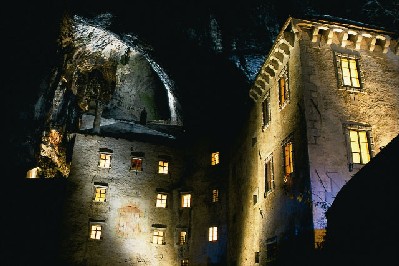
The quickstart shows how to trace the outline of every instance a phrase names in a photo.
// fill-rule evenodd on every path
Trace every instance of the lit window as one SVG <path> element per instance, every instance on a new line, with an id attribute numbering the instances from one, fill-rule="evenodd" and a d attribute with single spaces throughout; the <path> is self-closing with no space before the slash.
<path id="1" fill-rule="evenodd" d="M 185 194 L 182 194 L 181 197 L 181 207 L 186 208 L 192 207 L 191 206 L 191 194 L 187 194 L 189 193 Z"/>
<path id="2" fill-rule="evenodd" d="M 100 240 L 101 238 L 102 229 L 102 225 L 100 224 L 91 224 L 90 238 L 93 239 Z"/>
<path id="3" fill-rule="evenodd" d="M 38 174 L 39 167 L 37 167 L 30 169 L 27 173 L 26 178 L 37 178 L 39 177 Z"/>
<path id="4" fill-rule="evenodd" d="M 100 157 L 99 166 L 101 168 L 111 168 L 111 154 L 105 153 L 100 153 Z"/>
<path id="5" fill-rule="evenodd" d="M 182 260 L 181 261 L 181 266 L 188 266 L 189 264 L 189 260 L 188 259 L 184 259 Z"/>
<path id="6" fill-rule="evenodd" d="M 284 180 L 286 183 L 288 177 L 292 174 L 294 170 L 293 165 L 293 146 L 292 142 L 287 142 L 284 146 L 284 176 L 285 176 Z"/>
<path id="7" fill-rule="evenodd" d="M 209 227 L 209 241 L 212 242 L 217 241 L 218 237 L 217 232 L 217 227 Z"/>
<path id="8" fill-rule="evenodd" d="M 290 96 L 289 95 L 288 76 L 288 71 L 287 67 L 284 67 L 282 70 L 278 80 L 279 100 L 279 106 L 281 110 L 288 102 Z"/>
<path id="9" fill-rule="evenodd" d="M 142 167 L 143 159 L 141 158 L 132 157 L 131 160 L 131 166 L 130 170 L 132 170 L 138 172 L 139 172 L 143 171 L 143 165 Z"/>
<path id="10" fill-rule="evenodd" d="M 343 87 L 349 87 L 350 89 L 359 90 L 361 89 L 361 83 L 359 67 L 359 57 L 354 55 L 347 55 L 339 53 L 335 53 L 337 61 L 337 67 L 338 67 L 337 71 L 339 78 L 340 85 Z"/>
<path id="11" fill-rule="evenodd" d="M 97 202 L 105 202 L 106 200 L 106 196 L 107 188 L 108 187 L 104 186 L 95 185 L 95 190 L 94 201 Z"/>
<path id="12" fill-rule="evenodd" d="M 218 202 L 219 200 L 219 190 L 217 189 L 213 189 L 212 194 L 212 202 Z"/>
<path id="13" fill-rule="evenodd" d="M 370 160 L 371 155 L 370 150 L 370 142 L 369 131 L 364 130 L 360 130 L 350 129 L 349 132 L 350 143 L 351 157 L 351 162 L 355 164 L 365 164 L 369 162 Z"/>
<path id="14" fill-rule="evenodd" d="M 168 162 L 166 161 L 159 161 L 158 173 L 164 174 L 168 174 Z"/>
<path id="15" fill-rule="evenodd" d="M 272 191 L 275 187 L 274 181 L 273 166 L 273 159 L 271 154 L 270 156 L 266 158 L 265 163 L 265 192 L 267 193 Z"/>
<path id="16" fill-rule="evenodd" d="M 219 152 L 215 152 L 213 153 L 212 154 L 211 161 L 211 165 L 215 165 L 219 164 Z"/>
<path id="17" fill-rule="evenodd" d="M 153 234 L 153 238 L 152 242 L 155 244 L 157 244 L 161 245 L 165 244 L 164 238 L 165 236 L 165 232 L 163 230 L 155 229 L 154 228 Z"/>
<path id="18" fill-rule="evenodd" d="M 167 201 L 167 194 L 162 193 L 158 193 L 157 196 L 156 207 L 165 208 L 166 208 L 167 204 L 166 205 Z"/>
<path id="19" fill-rule="evenodd" d="M 263 128 L 267 127 L 271 119 L 271 114 L 270 116 L 271 111 L 270 106 L 270 92 L 268 92 L 265 99 L 262 103 L 262 116 L 263 114 L 262 126 Z"/>
<path id="20" fill-rule="evenodd" d="M 179 239 L 179 243 L 180 245 L 184 245 L 187 241 L 187 232 L 185 231 L 180 231 Z"/>

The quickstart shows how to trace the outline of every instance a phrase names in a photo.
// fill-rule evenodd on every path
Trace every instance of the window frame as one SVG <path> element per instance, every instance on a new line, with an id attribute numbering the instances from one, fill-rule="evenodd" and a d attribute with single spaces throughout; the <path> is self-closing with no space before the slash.
<path id="1" fill-rule="evenodd" d="M 220 162 L 220 152 L 218 151 L 214 152 L 212 152 L 211 155 L 211 166 L 215 166 L 219 164 Z"/>
<path id="2" fill-rule="evenodd" d="M 277 256 L 277 249 L 278 247 L 277 236 L 275 236 L 266 239 L 266 262 L 271 262 L 276 260 Z"/>
<path id="3" fill-rule="evenodd" d="M 94 193 L 93 202 L 103 203 L 107 202 L 108 186 L 107 184 L 100 183 L 96 183 L 95 181 L 94 186 Z M 103 201 L 99 200 L 97 200 L 97 193 L 97 189 L 104 189 L 104 193 L 100 193 L 100 195 L 104 194 L 104 197 L 99 197 L 98 199 L 99 199 L 103 198 L 104 200 Z"/>
<path id="4" fill-rule="evenodd" d="M 362 70 L 360 56 L 355 54 L 343 53 L 335 51 L 334 50 L 334 54 L 337 80 L 339 90 L 344 90 L 352 92 L 364 92 L 364 88 L 363 79 L 364 79 Z M 350 85 L 346 84 L 345 83 L 344 73 L 343 68 L 343 59 L 348 60 L 348 66 Z M 352 71 L 350 61 L 355 61 L 356 71 Z M 357 78 L 358 86 L 353 85 L 353 78 Z M 356 77 L 352 77 L 352 73 L 356 73 Z"/>
<path id="5" fill-rule="evenodd" d="M 168 199 L 168 193 L 162 192 L 157 192 L 156 201 L 156 208 L 167 208 L 168 206 L 168 202 L 167 197 Z M 162 198 L 162 196 L 165 196 L 165 198 Z"/>
<path id="6" fill-rule="evenodd" d="M 164 159 L 160 159 L 158 162 L 158 174 L 162 174 L 166 175 L 169 174 L 169 161 Z"/>
<path id="7" fill-rule="evenodd" d="M 369 162 L 374 156 L 374 145 L 372 133 L 372 128 L 369 124 L 355 123 L 346 123 L 344 125 L 346 137 L 347 155 L 348 156 L 349 170 L 351 171 L 355 168 L 361 167 Z M 366 136 L 368 153 L 368 161 L 364 163 L 362 155 L 362 150 L 359 138 L 359 132 L 365 132 Z M 350 134 L 352 132 L 356 132 L 358 137 L 359 150 L 358 155 L 359 153 L 360 162 L 355 162 L 353 155 L 355 153 L 352 149 L 352 140 Z"/>
<path id="8" fill-rule="evenodd" d="M 290 95 L 289 82 L 289 78 L 288 65 L 287 65 L 283 67 L 278 76 L 277 83 L 278 90 L 279 110 L 282 110 L 290 101 Z M 281 84 L 281 80 L 285 81 L 284 82 L 284 88 L 282 91 Z M 282 99 L 282 94 L 284 95 L 284 99 Z"/>
<path id="9" fill-rule="evenodd" d="M 262 109 L 262 130 L 266 129 L 270 124 L 271 120 L 270 96 L 270 89 L 266 94 L 266 95 L 261 105 Z"/>
<path id="10" fill-rule="evenodd" d="M 189 260 L 187 259 L 182 259 L 181 262 L 181 266 L 188 266 L 189 264 Z"/>
<path id="11" fill-rule="evenodd" d="M 188 192 L 181 192 L 180 194 L 181 202 L 180 207 L 183 208 L 191 208 L 192 206 L 192 193 Z M 186 197 L 189 196 L 189 200 L 187 201 Z"/>
<path id="12" fill-rule="evenodd" d="M 212 226 L 208 228 L 208 241 L 211 242 L 217 242 L 218 240 L 218 227 L 216 226 Z"/>
<path id="13" fill-rule="evenodd" d="M 111 169 L 112 165 L 113 150 L 106 148 L 100 148 L 98 152 L 99 152 L 99 155 L 98 168 L 105 169 Z M 107 158 L 102 158 L 103 155 Z M 104 164 L 104 166 L 102 162 L 106 162 Z M 108 168 L 107 165 L 107 160 L 108 162 Z M 109 159 L 106 159 L 108 158 L 109 156 Z"/>
<path id="14" fill-rule="evenodd" d="M 179 231 L 178 238 L 178 244 L 182 246 L 182 245 L 186 245 L 187 243 L 188 235 L 188 231 L 186 229 L 182 229 Z"/>
<path id="15" fill-rule="evenodd" d="M 288 182 L 288 180 L 293 174 L 295 170 L 294 165 L 294 155 L 293 142 L 291 138 L 290 138 L 285 141 L 284 141 L 282 146 L 283 154 L 283 167 L 284 179 L 284 183 Z M 288 149 L 288 155 L 287 152 L 287 147 Z M 288 156 L 288 160 L 287 159 Z"/>
<path id="16" fill-rule="evenodd" d="M 212 188 L 212 203 L 216 203 L 219 202 L 219 193 L 220 195 L 219 190 L 218 188 L 214 188 L 213 190 Z"/>
<path id="17" fill-rule="evenodd" d="M 133 156 L 131 156 L 130 163 L 130 171 L 138 172 L 142 172 L 143 170 L 143 161 L 144 161 L 143 157 Z M 133 162 L 135 161 L 140 161 L 140 164 L 138 165 L 133 166 Z"/>
<path id="18" fill-rule="evenodd" d="M 153 230 L 152 234 L 152 238 L 151 243 L 158 245 L 165 245 L 166 243 L 165 236 L 166 238 L 166 228 L 160 227 L 154 227 Z"/>
<path id="19" fill-rule="evenodd" d="M 264 197 L 273 192 L 275 188 L 274 171 L 273 159 L 273 155 L 271 152 L 271 154 L 267 156 L 264 162 L 264 174 L 265 180 L 264 178 L 265 183 L 265 187 Z"/>
<path id="20" fill-rule="evenodd" d="M 89 238 L 90 240 L 99 241 L 103 239 L 104 231 L 104 221 L 90 220 L 89 223 Z M 99 230 L 92 228 L 95 227 L 99 228 Z M 97 237 L 98 232 L 99 232 L 99 236 Z M 94 232 L 94 236 L 93 238 L 93 234 Z"/>

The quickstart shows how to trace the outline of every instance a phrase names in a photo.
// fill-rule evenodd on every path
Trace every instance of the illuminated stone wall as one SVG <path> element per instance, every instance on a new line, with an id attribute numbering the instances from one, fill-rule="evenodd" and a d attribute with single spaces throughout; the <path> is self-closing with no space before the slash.
<path id="1" fill-rule="evenodd" d="M 120 264 L 124 265 L 142 263 L 146 265 L 174 265 L 178 261 L 176 225 L 185 222 L 178 219 L 174 214 L 179 209 L 178 190 L 175 186 L 177 181 L 181 176 L 181 156 L 173 147 L 90 135 L 76 134 L 71 173 L 68 179 L 67 202 L 65 213 L 65 238 L 62 255 L 72 266 L 85 262 L 89 265 L 113 265 Z M 143 171 L 139 172 L 130 171 L 131 150 L 138 152 L 144 152 Z M 103 221 L 102 240 L 89 240 L 89 226 L 90 220 Z M 98 167 L 100 148 L 107 148 L 112 150 L 111 169 L 102 169 Z M 157 245 L 152 243 L 153 225 L 165 225 L 165 245 Z M 94 202 L 94 184 L 107 184 L 106 202 Z M 170 155 L 169 171 L 167 175 L 157 173 L 159 156 Z M 157 189 L 168 193 L 167 208 L 156 208 Z"/>
<path id="2" fill-rule="evenodd" d="M 346 122 L 355 122 L 370 125 L 374 146 L 374 155 L 399 132 L 399 93 L 397 89 L 399 85 L 399 69 L 398 42 L 386 33 L 376 30 L 367 31 L 358 27 L 324 22 L 289 19 L 277 38 L 249 93 L 254 102 L 248 122 L 233 150 L 239 151 L 232 156 L 229 189 L 229 232 L 234 232 L 230 237 L 228 256 L 232 265 L 253 265 L 256 260 L 256 252 L 259 252 L 259 264 L 263 266 L 278 260 L 283 265 L 309 265 L 313 249 L 321 244 L 326 225 L 325 212 L 342 186 L 361 166 L 349 167 L 347 141 L 344 128 Z M 333 51 L 359 56 L 363 82 L 362 92 L 351 92 L 339 89 Z M 279 86 L 278 81 L 284 68 L 288 69 L 289 102 L 283 107 L 279 107 Z M 283 146 L 288 140 L 293 142 L 293 162 L 294 172 L 287 179 L 284 175 L 284 159 Z M 265 188 L 265 162 L 272 157 L 274 189 L 268 193 Z M 270 121 L 265 125 L 262 121 L 263 117 L 262 103 L 269 96 Z M 274 242 L 277 247 L 273 253 Z"/>

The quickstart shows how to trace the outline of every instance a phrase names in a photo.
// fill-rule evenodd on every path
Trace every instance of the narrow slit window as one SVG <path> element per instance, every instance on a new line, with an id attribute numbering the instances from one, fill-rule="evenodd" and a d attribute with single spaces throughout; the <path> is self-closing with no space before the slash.
<path id="1" fill-rule="evenodd" d="M 262 119 L 263 117 L 262 124 L 263 128 L 267 127 L 271 119 L 270 100 L 270 92 L 268 92 L 265 98 L 265 99 L 262 103 Z"/>
<path id="2" fill-rule="evenodd" d="M 273 165 L 273 161 L 272 156 L 269 156 L 265 161 L 265 170 L 264 168 L 265 174 L 265 192 L 266 194 L 272 191 L 275 187 L 274 180 Z"/>
<path id="3" fill-rule="evenodd" d="M 219 190 L 217 189 L 213 189 L 212 192 L 212 202 L 214 202 L 214 203 L 219 201 Z"/>
<path id="4" fill-rule="evenodd" d="M 185 231 L 180 231 L 179 240 L 179 244 L 182 245 L 186 244 L 187 240 L 187 232 Z"/>
<path id="5" fill-rule="evenodd" d="M 211 165 L 215 165 L 219 164 L 219 152 L 213 152 L 211 156 Z"/>
<path id="6" fill-rule="evenodd" d="M 289 142 L 284 145 L 284 171 L 285 177 L 287 177 L 291 175 L 294 171 L 293 162 L 293 146 L 292 142 Z"/>

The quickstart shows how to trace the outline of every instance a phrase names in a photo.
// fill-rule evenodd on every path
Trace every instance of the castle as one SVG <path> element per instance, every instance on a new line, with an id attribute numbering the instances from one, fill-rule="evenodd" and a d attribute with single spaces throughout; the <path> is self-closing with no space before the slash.
<path id="1" fill-rule="evenodd" d="M 60 112 L 69 112 L 72 129 L 53 123 L 43 137 L 41 166 L 28 172 L 28 177 L 35 177 L 38 172 L 50 178 L 56 168 L 66 176 L 67 184 L 61 243 L 61 262 L 67 265 L 282 265 L 305 262 L 315 249 L 321 248 L 327 224 L 325 213 L 344 184 L 399 133 L 399 52 L 397 34 L 341 21 L 296 19 L 290 17 L 283 26 L 249 93 L 252 103 L 248 121 L 228 151 L 210 143 L 194 142 L 185 135 L 179 102 L 171 87 L 165 86 L 156 64 L 143 52 L 116 39 L 98 51 L 70 55 L 65 64 L 65 74 L 61 78 L 54 97 L 52 119 L 56 122 Z M 73 119 L 75 112 L 70 104 L 71 98 L 79 109 L 78 119 Z M 95 58 L 95 64 L 87 65 L 88 58 Z M 99 34 L 94 28 L 90 36 Z"/>

